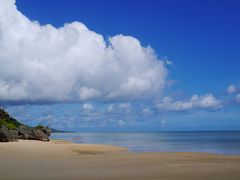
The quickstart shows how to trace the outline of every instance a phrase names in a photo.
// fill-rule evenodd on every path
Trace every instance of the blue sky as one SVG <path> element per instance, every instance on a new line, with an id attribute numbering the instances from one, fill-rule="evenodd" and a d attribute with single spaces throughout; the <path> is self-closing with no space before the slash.
<path id="1" fill-rule="evenodd" d="M 240 52 L 239 50 L 240 14 L 239 10 L 240 4 L 237 0 L 227 1 L 222 0 L 200 1 L 195 1 L 187 0 L 179 1 L 177 0 L 163 1 L 152 0 L 148 1 L 140 1 L 134 0 L 130 2 L 126 0 L 119 1 L 103 0 L 98 1 L 94 0 L 86 0 L 82 1 L 74 0 L 68 1 L 60 0 L 52 0 L 48 2 L 40 1 L 28 1 L 18 0 L 17 3 L 19 9 L 31 19 L 38 20 L 41 24 L 45 24 L 49 23 L 59 27 L 67 22 L 78 21 L 82 22 L 96 32 L 102 34 L 106 37 L 118 34 L 130 35 L 139 39 L 143 45 L 151 45 L 160 57 L 167 57 L 175 63 L 171 70 L 170 76 L 179 82 L 177 88 L 183 90 L 188 93 L 205 93 L 211 91 L 220 92 L 230 83 L 235 83 L 239 81 Z"/>
<path id="2" fill-rule="evenodd" d="M 34 72 L 23 69 L 13 73 L 13 68 L 7 63 L 3 63 L 2 67 L 8 70 L 7 74 L 0 74 L 0 88 L 0 104 L 25 123 L 33 125 L 41 123 L 61 129 L 86 131 L 91 130 L 195 130 L 240 129 L 240 34 L 240 4 L 237 0 L 227 1 L 194 1 L 187 0 L 179 1 L 175 0 L 165 1 L 150 0 L 146 1 L 132 1 L 88 0 L 83 1 L 73 0 L 29 1 L 17 0 L 16 4 L 18 11 L 7 7 L 15 6 L 13 2 L 7 3 L 3 0 L 6 7 L 0 11 L 8 11 L 10 15 L 6 17 L 6 21 L 0 21 L 4 26 L 2 37 L 9 37 L 8 27 L 12 29 L 15 39 L 3 42 L 5 49 L 12 41 L 20 45 L 15 48 L 9 48 L 9 54 L 0 57 L 0 61 L 7 59 L 16 64 L 13 54 L 21 60 L 20 66 L 29 67 L 34 62 L 39 62 Z M 60 56 L 57 50 L 64 51 L 68 44 L 68 40 L 80 38 L 70 33 L 74 28 L 82 32 L 83 39 L 79 39 L 80 45 L 76 46 L 77 49 L 89 49 L 93 54 L 79 54 L 72 51 L 66 53 L 67 57 Z M 107 55 L 98 60 L 99 55 L 93 58 L 94 51 L 96 55 L 101 49 L 96 50 L 95 44 L 101 41 L 113 47 L 113 56 Z M 63 25 L 75 21 L 80 22 L 87 26 L 87 30 L 78 24 L 67 27 Z M 53 48 L 54 52 L 42 50 L 47 53 L 42 56 L 41 49 L 44 45 L 49 49 Z M 117 68 L 117 72 L 104 69 L 109 63 L 113 62 L 110 68 Z M 14 19 L 16 13 L 20 12 L 29 19 L 25 21 L 21 16 Z M 86 64 L 87 72 L 84 68 L 85 58 L 97 67 Z M 59 39 L 63 39 L 63 46 L 56 46 L 59 42 L 55 39 L 55 35 Z M 53 63 L 55 68 L 44 70 L 45 61 L 50 68 Z M 59 29 L 53 28 L 63 28 L 63 33 L 55 34 Z M 61 63 L 71 68 L 66 70 L 62 68 Z M 67 75 L 58 74 L 58 69 L 62 70 Z M 72 89 L 66 88 L 73 80 Z M 41 79 L 42 73 L 49 75 Z M 20 26 L 11 26 L 9 22 Z M 75 93 L 78 89 L 80 98 Z M 32 49 L 25 52 L 24 48 Z M 56 88 L 63 89 L 60 93 Z M 40 34 L 41 27 L 45 27 Z M 134 51 L 138 47 L 142 50 Z M 71 57 L 77 61 L 70 61 Z M 70 70 L 74 72 L 68 76 Z M 33 21 L 38 21 L 36 26 Z M 33 46 L 33 41 L 38 45 Z M 104 68 L 99 73 L 99 68 Z M 45 24 L 51 24 L 50 28 Z M 33 36 L 34 41 L 29 40 Z M 43 40 L 49 38 L 49 42 Z M 82 74 L 76 73 L 82 70 Z M 142 64 L 138 61 L 139 56 Z M 105 62 L 104 58 L 110 60 Z M 127 86 L 124 80 L 128 81 Z M 152 48 L 147 48 L 148 44 Z M 82 59 L 84 63 L 79 63 Z M 50 81 L 45 81 L 48 77 Z"/>

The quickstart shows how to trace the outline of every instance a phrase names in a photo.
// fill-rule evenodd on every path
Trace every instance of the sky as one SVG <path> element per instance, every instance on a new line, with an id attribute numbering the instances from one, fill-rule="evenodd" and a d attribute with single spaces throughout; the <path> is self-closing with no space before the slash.
<path id="1" fill-rule="evenodd" d="M 22 122 L 34 126 L 40 124 L 47 125 L 61 130 L 84 131 L 143 131 L 152 130 L 156 131 L 189 130 L 240 130 L 240 34 L 240 3 L 236 0 L 213 0 L 209 1 L 173 0 L 166 1 L 156 0 L 129 1 L 91 0 L 55 0 L 45 1 L 37 0 L 33 1 L 27 0 L 0 0 L 0 105 Z"/>

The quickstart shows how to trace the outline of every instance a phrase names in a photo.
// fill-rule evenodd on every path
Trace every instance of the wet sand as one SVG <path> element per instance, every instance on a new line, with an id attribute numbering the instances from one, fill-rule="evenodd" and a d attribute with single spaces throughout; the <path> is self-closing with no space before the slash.
<path id="1" fill-rule="evenodd" d="M 72 180 L 129 180 L 157 180 L 161 179 L 172 180 L 182 179 L 186 180 L 191 179 L 197 180 L 202 179 L 206 180 L 210 179 L 223 180 L 240 180 L 240 156 L 231 156 L 201 153 L 130 153 L 124 148 L 114 146 L 106 145 L 74 144 L 69 142 L 59 141 L 44 142 L 36 141 L 22 141 L 6 143 L 0 143 L 0 179 L 7 180 L 49 179 Z"/>

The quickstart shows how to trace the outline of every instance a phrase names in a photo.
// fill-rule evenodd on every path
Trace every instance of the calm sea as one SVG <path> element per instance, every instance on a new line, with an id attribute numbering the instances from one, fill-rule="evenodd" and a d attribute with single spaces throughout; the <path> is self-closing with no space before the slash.
<path id="1" fill-rule="evenodd" d="M 206 132 L 202 131 L 200 132 L 116 132 L 84 133 L 52 133 L 51 138 L 54 139 L 60 139 L 69 141 L 77 143 L 100 144 L 106 144 L 115 145 L 119 146 L 126 147 L 132 152 L 205 152 L 209 153 L 232 154 L 236 154 L 240 155 L 240 131 L 212 131 Z"/>

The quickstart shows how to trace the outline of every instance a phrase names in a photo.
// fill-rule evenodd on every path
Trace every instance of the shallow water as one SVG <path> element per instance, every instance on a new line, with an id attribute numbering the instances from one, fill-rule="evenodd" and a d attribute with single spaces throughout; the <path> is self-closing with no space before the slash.
<path id="1" fill-rule="evenodd" d="M 186 132 L 101 132 L 95 133 L 91 132 L 87 133 L 52 133 L 51 138 L 54 139 L 60 139 L 69 141 L 77 143 L 102 144 L 108 144 L 126 147 L 132 152 L 205 152 L 209 153 L 232 154 L 240 154 L 240 131 L 211 131 L 191 132 Z"/>

